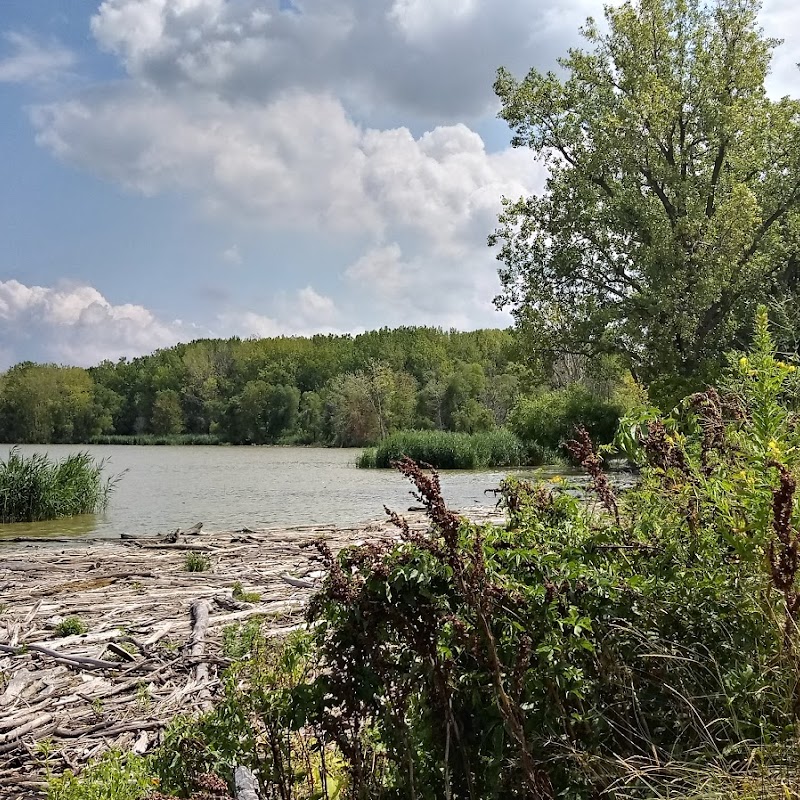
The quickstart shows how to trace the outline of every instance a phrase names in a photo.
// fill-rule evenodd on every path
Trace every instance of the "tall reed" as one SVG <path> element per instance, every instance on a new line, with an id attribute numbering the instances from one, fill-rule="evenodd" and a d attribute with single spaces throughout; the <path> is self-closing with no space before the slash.
<path id="1" fill-rule="evenodd" d="M 44 454 L 36 453 L 25 457 L 17 447 L 11 449 L 6 460 L 0 460 L 0 523 L 38 521 L 101 511 L 107 504 L 110 494 L 120 477 L 102 478 L 105 461 L 96 461 L 86 452 L 74 453 L 59 461 L 53 461 Z"/>
<path id="2" fill-rule="evenodd" d="M 386 438 L 376 447 L 364 451 L 357 462 L 358 466 L 364 468 L 372 467 L 385 468 L 390 467 L 392 462 L 407 456 L 418 462 L 423 462 L 442 469 L 479 469 L 483 468 L 516 466 L 526 463 L 526 452 L 517 437 L 505 428 L 491 431 L 472 434 L 441 431 L 399 431 Z"/>

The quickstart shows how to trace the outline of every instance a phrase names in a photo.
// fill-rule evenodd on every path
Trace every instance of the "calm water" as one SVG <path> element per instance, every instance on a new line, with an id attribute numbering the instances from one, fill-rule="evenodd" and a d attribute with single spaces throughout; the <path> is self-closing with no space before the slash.
<path id="1" fill-rule="evenodd" d="M 106 474 L 124 473 L 104 514 L 31 524 L 0 525 L 0 537 L 87 535 L 115 537 L 122 533 L 152 534 L 188 527 L 201 520 L 208 530 L 263 526 L 361 522 L 383 517 L 383 504 L 402 512 L 415 503 L 408 493 L 410 485 L 396 472 L 385 470 L 358 470 L 354 465 L 359 450 L 287 447 L 105 446 L 42 445 L 21 447 L 22 453 L 45 452 L 58 459 L 77 449 L 88 450 L 95 458 L 107 460 Z M 494 499 L 483 491 L 496 487 L 506 472 L 458 472 L 442 473 L 443 490 L 450 506 L 465 511 L 474 505 L 489 505 Z M 0 445 L 0 456 L 6 458 L 8 446 Z"/>

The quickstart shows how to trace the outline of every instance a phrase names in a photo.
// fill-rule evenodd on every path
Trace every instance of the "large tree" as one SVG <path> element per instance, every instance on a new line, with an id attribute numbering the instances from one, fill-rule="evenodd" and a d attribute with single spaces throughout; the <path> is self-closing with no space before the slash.
<path id="1" fill-rule="evenodd" d="M 720 0 L 714 4 L 689 0 L 642 0 L 607 9 L 605 29 L 590 20 L 582 31 L 589 49 L 572 51 L 560 61 L 562 73 L 532 71 L 520 82 L 501 69 L 494 87 L 503 104 L 501 114 L 514 131 L 513 145 L 529 147 L 548 164 L 549 177 L 541 195 L 506 203 L 491 243 L 500 243 L 502 293 L 495 302 L 512 310 L 533 346 L 549 352 L 621 352 L 645 382 L 664 375 L 700 380 L 711 376 L 726 349 L 737 343 L 757 304 L 767 297 L 796 295 L 800 273 L 800 103 L 792 98 L 774 100 L 766 95 L 765 82 L 776 41 L 764 37 L 757 21 L 759 6 L 754 0 Z"/>

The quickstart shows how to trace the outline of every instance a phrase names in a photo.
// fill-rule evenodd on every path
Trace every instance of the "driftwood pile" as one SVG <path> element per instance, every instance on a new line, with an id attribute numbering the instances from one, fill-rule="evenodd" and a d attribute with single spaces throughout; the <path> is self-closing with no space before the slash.
<path id="1" fill-rule="evenodd" d="M 228 663 L 221 648 L 224 628 L 257 615 L 268 619 L 268 635 L 282 635 L 302 626 L 305 603 L 322 576 L 311 543 L 323 538 L 334 552 L 356 541 L 394 536 L 396 532 L 387 522 L 351 527 L 303 527 L 211 533 L 195 528 L 163 538 L 58 542 L 0 541 L 0 799 L 42 798 L 45 772 L 75 771 L 109 748 L 146 752 L 158 742 L 161 729 L 176 715 L 197 713 L 209 707 L 220 688 L 220 673 Z M 184 563 L 188 551 L 204 555 L 212 563 L 209 571 L 188 572 Z M 58 624 L 72 617 L 78 617 L 88 629 L 85 634 L 58 636 Z M 261 601 L 249 604 L 233 599 L 233 583 L 239 581 L 246 592 L 259 592 Z M 421 515 L 411 515 L 412 527 L 426 525 Z"/>

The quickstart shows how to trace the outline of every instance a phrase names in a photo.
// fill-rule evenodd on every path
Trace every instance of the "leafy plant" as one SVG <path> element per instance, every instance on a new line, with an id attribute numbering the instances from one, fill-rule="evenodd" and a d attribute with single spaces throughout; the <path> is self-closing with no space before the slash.
<path id="1" fill-rule="evenodd" d="M 243 765 L 252 769 L 269 795 L 287 800 L 334 800 L 340 796 L 344 785 L 340 757 L 320 738 L 319 731 L 305 716 L 309 702 L 306 697 L 316 666 L 315 657 L 307 634 L 296 634 L 282 641 L 267 640 L 252 620 L 243 628 L 229 629 L 246 648 L 239 648 L 240 660 L 226 675 L 224 698 L 214 710 L 199 720 L 179 719 L 166 732 L 164 745 L 156 752 L 152 764 L 165 790 L 181 793 L 189 792 L 200 774 L 212 773 L 221 776 L 230 786 L 236 765 Z"/>
<path id="2" fill-rule="evenodd" d="M 158 785 L 158 781 L 143 757 L 111 751 L 90 765 L 77 776 L 70 770 L 65 771 L 63 775 L 50 778 L 47 789 L 48 800 L 107 800 L 111 797 L 115 800 L 142 800 Z"/>
<path id="3" fill-rule="evenodd" d="M 74 635 L 80 635 L 88 632 L 88 626 L 78 617 L 72 616 L 64 619 L 56 625 L 55 630 L 56 636 L 63 637 Z"/>
<path id="4" fill-rule="evenodd" d="M 232 589 L 232 595 L 234 600 L 247 603 L 256 603 L 260 601 L 261 595 L 255 592 L 245 592 L 242 583 L 239 581 L 234 581 Z"/>
<path id="5" fill-rule="evenodd" d="M 211 562 L 209 557 L 201 553 L 193 551 L 190 551 L 186 553 L 184 560 L 184 569 L 189 572 L 203 572 L 211 570 Z"/>

